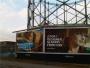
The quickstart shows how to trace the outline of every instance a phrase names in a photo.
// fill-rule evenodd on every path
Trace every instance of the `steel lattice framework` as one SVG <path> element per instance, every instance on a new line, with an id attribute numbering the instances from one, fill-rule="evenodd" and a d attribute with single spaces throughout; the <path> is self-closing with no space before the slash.
<path id="1" fill-rule="evenodd" d="M 65 25 L 72 24 L 76 25 L 74 24 L 90 24 L 90 0 L 28 0 L 28 18 L 27 29 L 29 29 L 33 27 L 43 26 L 58 25 L 64 24 Z"/>

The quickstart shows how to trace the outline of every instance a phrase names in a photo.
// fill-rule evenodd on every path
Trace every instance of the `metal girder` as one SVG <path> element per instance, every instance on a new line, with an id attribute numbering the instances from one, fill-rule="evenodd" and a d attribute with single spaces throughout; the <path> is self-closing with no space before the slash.
<path id="1" fill-rule="evenodd" d="M 60 5 L 51 13 L 46 17 L 46 19 L 51 15 L 57 10 L 65 4 L 62 4 Z M 66 1 L 65 3 L 69 1 L 70 0 Z M 43 20 L 43 22 L 44 22 L 44 21 Z"/>
<path id="2" fill-rule="evenodd" d="M 65 2 L 63 2 L 59 0 L 56 1 L 58 1 L 71 8 L 76 11 L 85 16 L 86 15 L 82 13 L 76 9 L 72 7 Z"/>
<path id="3" fill-rule="evenodd" d="M 89 19 L 90 21 L 90 17 L 88 16 L 87 9 L 88 3 L 86 3 L 86 0 L 76 0 L 78 1 L 74 0 L 73 1 L 69 0 L 65 1 L 67 0 L 54 0 L 55 2 L 47 0 L 28 0 L 28 18 L 27 29 L 31 29 L 29 28 L 34 27 L 34 24 L 36 23 L 39 24 L 37 25 L 42 24 L 46 22 L 51 23 L 53 22 L 50 20 L 54 19 L 57 19 L 53 21 L 57 22 L 57 21 L 56 20 L 57 20 L 59 21 L 58 22 L 61 22 L 63 23 L 63 21 L 65 25 L 65 22 L 67 26 L 71 21 L 72 20 L 73 22 L 77 22 L 74 24 L 79 24 L 77 23 L 81 21 L 82 23 L 82 19 L 86 20 L 84 21 L 85 23 L 83 24 L 89 24 L 87 23 Z M 81 6 L 82 5 L 82 7 L 79 11 L 77 8 L 79 8 L 76 6 Z M 70 20 L 68 14 L 72 15 L 70 18 Z M 81 4 L 82 2 L 83 4 L 83 5 Z M 60 12 L 60 13 L 57 12 L 61 11 Z M 80 10 L 82 10 L 83 8 L 83 11 Z M 55 23 L 57 24 L 59 24 L 57 23 Z M 81 16 L 83 17 L 80 17 Z M 51 17 L 53 18 L 50 18 Z M 77 19 L 74 19 L 75 18 Z"/>

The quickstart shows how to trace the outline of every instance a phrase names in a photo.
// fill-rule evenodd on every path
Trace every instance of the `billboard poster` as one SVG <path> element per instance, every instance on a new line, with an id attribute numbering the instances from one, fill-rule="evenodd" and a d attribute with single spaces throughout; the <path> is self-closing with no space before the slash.
<path id="1" fill-rule="evenodd" d="M 31 31 L 29 32 L 25 32 L 17 33 L 16 38 L 18 49 L 24 51 L 37 51 L 37 52 L 42 50 L 42 32 L 38 31 Z"/>
<path id="2" fill-rule="evenodd" d="M 90 28 L 78 28 L 80 29 L 76 28 L 71 29 L 67 28 L 69 29 L 45 29 L 45 51 L 48 52 L 52 52 L 67 53 L 90 53 Z"/>

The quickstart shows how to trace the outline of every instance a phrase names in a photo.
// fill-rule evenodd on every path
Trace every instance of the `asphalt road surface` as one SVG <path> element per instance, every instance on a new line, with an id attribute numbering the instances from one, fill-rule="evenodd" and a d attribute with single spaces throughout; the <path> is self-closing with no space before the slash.
<path id="1" fill-rule="evenodd" d="M 52 62 L 47 62 L 41 61 L 37 60 L 39 61 L 33 60 L 27 60 L 19 59 L 21 60 L 13 59 L 15 60 L 10 59 L 6 60 L 8 59 L 0 59 L 0 68 L 90 68 L 90 64 L 80 64 L 70 63 L 66 63 Z"/>

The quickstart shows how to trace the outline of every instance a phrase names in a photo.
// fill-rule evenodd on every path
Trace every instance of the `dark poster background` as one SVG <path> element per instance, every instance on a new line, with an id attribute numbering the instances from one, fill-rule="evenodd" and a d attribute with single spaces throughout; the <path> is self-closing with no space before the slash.
<path id="1" fill-rule="evenodd" d="M 66 30 L 64 29 L 46 29 L 45 34 L 45 44 L 46 52 L 65 52 L 66 48 L 65 50 L 66 47 L 63 47 L 64 42 L 64 38 Z"/>

